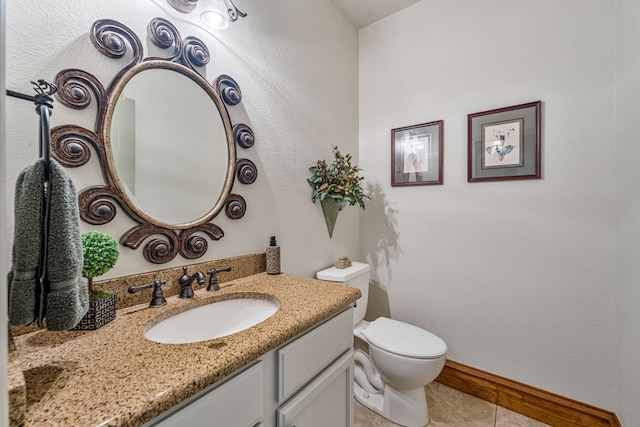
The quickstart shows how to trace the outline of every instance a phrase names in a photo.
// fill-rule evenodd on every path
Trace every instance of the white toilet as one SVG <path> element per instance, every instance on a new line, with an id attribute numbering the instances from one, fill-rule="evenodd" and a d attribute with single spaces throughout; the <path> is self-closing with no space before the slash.
<path id="1" fill-rule="evenodd" d="M 354 395 L 360 403 L 394 423 L 409 427 L 422 427 L 430 423 L 424 387 L 435 379 L 440 373 L 445 363 L 447 350 L 446 343 L 435 335 L 421 328 L 388 318 L 382 317 L 370 322 L 364 320 L 368 299 L 370 265 L 353 261 L 352 266 L 342 269 L 333 267 L 317 272 L 317 279 L 341 283 L 360 289 L 362 297 L 357 300 L 354 311 L 354 335 L 368 345 L 368 354 L 359 348 L 355 352 Z"/>

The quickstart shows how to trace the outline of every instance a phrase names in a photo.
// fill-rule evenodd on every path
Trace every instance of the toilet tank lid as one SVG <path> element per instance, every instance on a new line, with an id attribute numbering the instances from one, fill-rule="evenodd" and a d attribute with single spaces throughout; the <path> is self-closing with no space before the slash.
<path id="1" fill-rule="evenodd" d="M 430 332 L 419 327 L 395 320 L 383 317 L 382 316 L 369 324 L 363 332 L 369 343 L 389 352 L 402 356 L 421 359 L 429 359 L 443 357 L 447 352 L 447 345 L 442 339 Z"/>
<path id="2" fill-rule="evenodd" d="M 342 269 L 331 267 L 317 273 L 316 277 L 321 280 L 336 282 L 344 282 L 352 279 L 370 271 L 370 266 L 367 264 L 359 262 L 352 262 L 352 266 Z"/>

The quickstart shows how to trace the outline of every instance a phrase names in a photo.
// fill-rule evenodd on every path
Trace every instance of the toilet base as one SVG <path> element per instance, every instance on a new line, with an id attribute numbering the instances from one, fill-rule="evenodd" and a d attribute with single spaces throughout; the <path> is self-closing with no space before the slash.
<path id="1" fill-rule="evenodd" d="M 354 381 L 354 396 L 359 403 L 387 419 L 397 424 L 408 427 L 425 427 L 429 422 L 429 416 L 424 387 L 410 390 L 399 391 L 394 389 L 388 385 L 385 385 L 383 392 L 373 393 L 367 392 Z"/>

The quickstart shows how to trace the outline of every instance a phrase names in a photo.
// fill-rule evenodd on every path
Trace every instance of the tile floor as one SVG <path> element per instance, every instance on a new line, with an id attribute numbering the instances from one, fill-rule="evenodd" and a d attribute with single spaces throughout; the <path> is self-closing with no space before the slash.
<path id="1" fill-rule="evenodd" d="M 427 394 L 427 399 L 430 415 L 429 427 L 544 427 L 549 425 L 537 421 L 496 405 L 438 383 L 434 382 L 426 386 Z M 361 405 L 356 400 L 355 405 L 355 427 L 396 427 L 397 425 L 378 415 Z"/>

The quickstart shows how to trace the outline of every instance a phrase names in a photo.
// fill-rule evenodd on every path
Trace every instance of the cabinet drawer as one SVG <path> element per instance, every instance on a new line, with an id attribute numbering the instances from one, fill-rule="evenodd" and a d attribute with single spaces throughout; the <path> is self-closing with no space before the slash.
<path id="1" fill-rule="evenodd" d="M 206 389 L 161 415 L 142 427 L 197 427 L 214 426 L 237 427 L 250 427 L 262 425 L 264 410 L 263 406 L 264 398 L 264 364 L 260 362 L 234 376 L 230 379 L 221 384 L 215 384 Z"/>
<path id="2" fill-rule="evenodd" d="M 347 350 L 353 346 L 353 308 L 351 307 L 307 333 L 298 338 L 278 351 L 279 376 L 278 381 L 278 402 L 282 403 L 313 378 Z"/>

